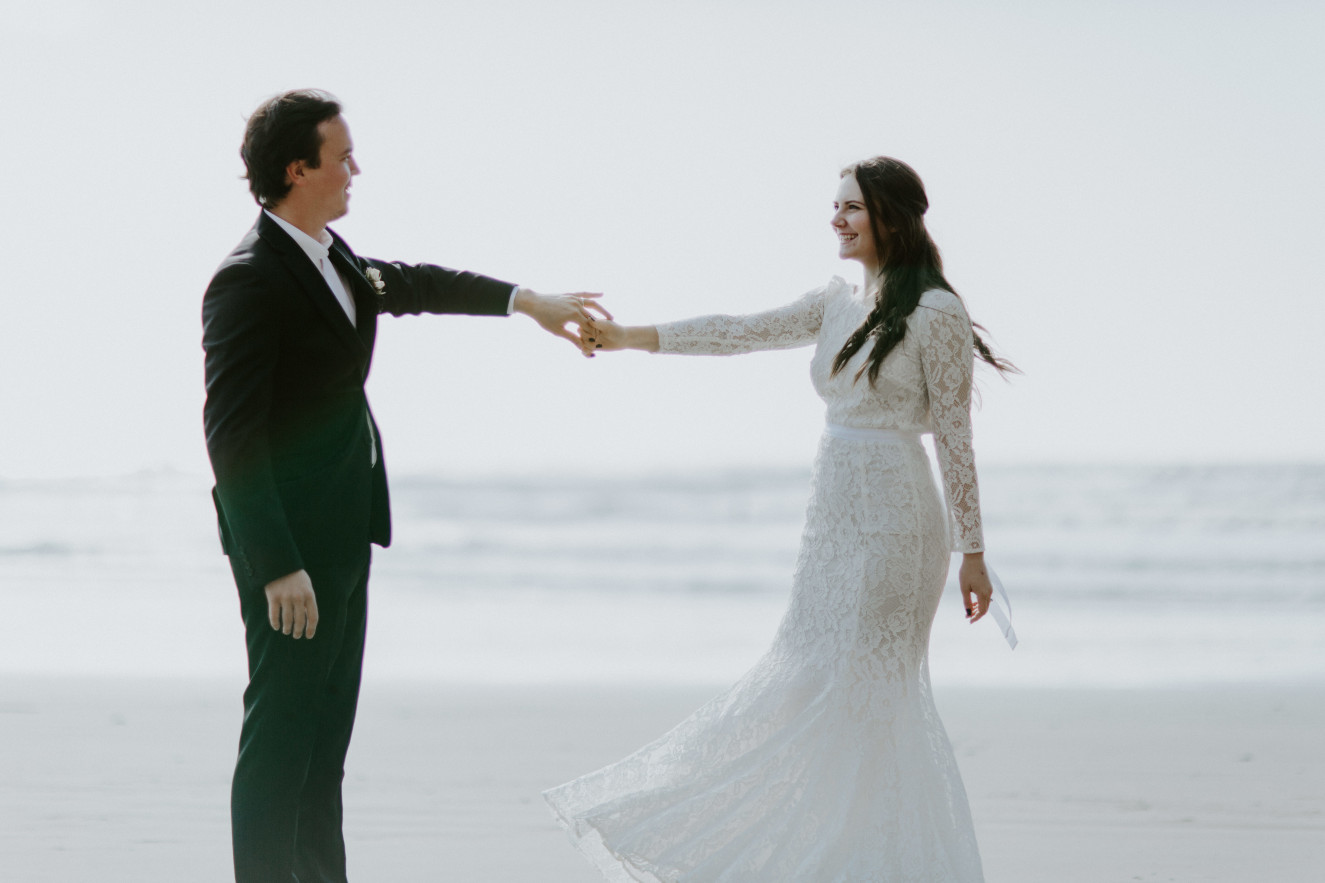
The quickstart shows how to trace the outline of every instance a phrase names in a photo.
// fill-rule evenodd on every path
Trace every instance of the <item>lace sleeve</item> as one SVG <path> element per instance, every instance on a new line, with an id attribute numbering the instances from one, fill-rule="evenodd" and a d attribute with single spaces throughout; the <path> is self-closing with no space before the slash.
<path id="1" fill-rule="evenodd" d="M 924 295 L 912 316 L 919 344 L 940 471 L 953 529 L 953 551 L 975 552 L 984 550 L 977 478 L 973 454 L 970 406 L 974 357 L 971 323 L 957 295 L 944 291 L 930 291 Z"/>
<path id="2" fill-rule="evenodd" d="M 791 304 L 769 311 L 741 316 L 711 315 L 657 325 L 660 353 L 718 355 L 727 355 L 804 346 L 814 342 L 822 322 L 824 300 L 827 286 L 809 292 Z"/>

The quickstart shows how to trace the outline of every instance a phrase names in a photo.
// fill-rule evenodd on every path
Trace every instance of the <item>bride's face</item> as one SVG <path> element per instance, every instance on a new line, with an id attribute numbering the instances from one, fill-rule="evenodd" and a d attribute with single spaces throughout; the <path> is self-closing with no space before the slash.
<path id="1" fill-rule="evenodd" d="M 838 236 L 840 258 L 860 261 L 868 268 L 877 268 L 878 257 L 868 211 L 862 193 L 854 175 L 848 174 L 841 179 L 834 204 L 834 213 L 831 223 Z"/>

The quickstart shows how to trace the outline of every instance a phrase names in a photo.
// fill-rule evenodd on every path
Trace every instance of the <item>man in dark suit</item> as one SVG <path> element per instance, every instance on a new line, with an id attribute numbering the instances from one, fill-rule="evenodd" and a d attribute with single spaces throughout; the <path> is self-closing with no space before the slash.
<path id="1" fill-rule="evenodd" d="M 382 443 L 365 395 L 378 314 L 460 313 L 478 315 L 528 314 L 551 332 L 579 344 L 579 335 L 566 327 L 588 323 L 594 295 L 543 295 L 485 276 L 424 264 L 413 266 L 358 257 L 326 224 L 347 213 L 351 181 L 359 172 L 340 105 L 326 93 L 297 90 L 266 101 L 249 119 L 242 150 L 251 192 L 263 209 L 255 225 L 216 271 L 203 301 L 206 396 L 204 420 L 222 542 L 237 583 L 247 642 L 249 681 L 232 793 L 232 829 L 236 879 L 240 883 L 342 883 L 346 879 L 340 786 L 358 698 L 366 619 L 370 544 L 389 545 L 391 527 Z"/>

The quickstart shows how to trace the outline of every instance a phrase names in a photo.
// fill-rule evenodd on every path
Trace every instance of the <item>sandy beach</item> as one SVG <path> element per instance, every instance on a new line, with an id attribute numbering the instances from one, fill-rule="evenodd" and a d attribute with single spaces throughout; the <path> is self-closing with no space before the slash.
<path id="1" fill-rule="evenodd" d="M 1325 723 L 1325 686 L 1248 685 L 1178 689 L 1099 690 L 947 688 L 938 687 L 938 698 L 970 795 L 989 883 L 1112 883 L 1116 881 L 1302 881 L 1316 879 L 1325 860 L 1325 763 L 1317 752 Z M 613 759 L 659 733 L 713 693 L 713 687 L 468 687 L 425 682 L 367 682 L 345 787 L 351 878 L 360 881 L 522 881 L 590 883 L 596 876 L 568 845 L 539 798 L 539 790 Z M 227 799 L 242 684 L 215 681 L 8 677 L 0 679 L 0 880 L 27 883 L 82 881 L 224 881 L 229 879 Z"/>

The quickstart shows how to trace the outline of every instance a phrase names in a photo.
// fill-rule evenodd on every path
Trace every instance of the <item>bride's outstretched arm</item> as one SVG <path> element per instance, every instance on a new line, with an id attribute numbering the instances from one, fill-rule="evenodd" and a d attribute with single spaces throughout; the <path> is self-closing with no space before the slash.
<path id="1" fill-rule="evenodd" d="M 791 348 L 813 344 L 822 322 L 826 287 L 820 287 L 782 307 L 758 313 L 743 315 L 710 315 L 652 326 L 620 326 L 610 322 L 596 321 L 582 337 L 582 346 L 587 355 L 597 350 L 636 349 L 652 352 L 704 355 L 729 355 L 767 350 Z"/>

